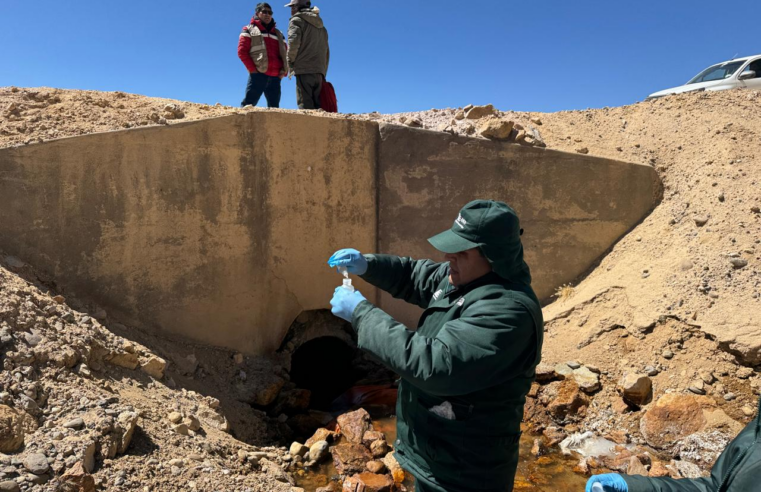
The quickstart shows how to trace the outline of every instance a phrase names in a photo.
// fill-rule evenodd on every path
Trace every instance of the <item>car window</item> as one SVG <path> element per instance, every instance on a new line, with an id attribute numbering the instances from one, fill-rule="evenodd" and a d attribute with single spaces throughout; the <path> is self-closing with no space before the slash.
<path id="1" fill-rule="evenodd" d="M 722 80 L 731 77 L 745 62 L 745 60 L 742 61 L 730 62 L 713 66 L 708 68 L 699 74 L 687 83 L 688 84 L 718 80 Z"/>
<path id="2" fill-rule="evenodd" d="M 756 74 L 754 78 L 761 78 L 761 59 L 758 59 L 748 65 L 744 71 L 743 69 L 743 73 L 754 71 Z"/>

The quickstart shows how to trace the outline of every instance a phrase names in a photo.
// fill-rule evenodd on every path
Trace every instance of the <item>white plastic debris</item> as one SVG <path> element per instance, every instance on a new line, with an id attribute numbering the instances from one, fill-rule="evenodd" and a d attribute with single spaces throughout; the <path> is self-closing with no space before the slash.
<path id="1" fill-rule="evenodd" d="M 574 434 L 568 437 L 559 444 L 562 452 L 567 455 L 573 451 L 579 454 L 583 457 L 599 457 L 612 455 L 617 444 L 604 438 L 596 436 L 593 432 L 587 431 L 587 432 Z"/>
<path id="2" fill-rule="evenodd" d="M 456 418 L 453 408 L 450 402 L 445 401 L 441 404 L 435 406 L 430 409 L 431 412 L 440 417 L 450 420 L 455 420 Z"/>

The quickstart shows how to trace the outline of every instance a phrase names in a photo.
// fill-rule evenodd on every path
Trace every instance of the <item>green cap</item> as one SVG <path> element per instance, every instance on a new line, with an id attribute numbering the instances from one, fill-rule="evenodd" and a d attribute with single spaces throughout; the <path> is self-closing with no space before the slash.
<path id="1" fill-rule="evenodd" d="M 523 259 L 523 249 L 521 241 L 522 231 L 517 213 L 505 203 L 492 200 L 475 200 L 464 206 L 450 229 L 428 239 L 435 248 L 445 253 L 456 253 L 479 247 L 496 273 L 505 279 L 522 282 L 530 283 L 530 271 Z"/>

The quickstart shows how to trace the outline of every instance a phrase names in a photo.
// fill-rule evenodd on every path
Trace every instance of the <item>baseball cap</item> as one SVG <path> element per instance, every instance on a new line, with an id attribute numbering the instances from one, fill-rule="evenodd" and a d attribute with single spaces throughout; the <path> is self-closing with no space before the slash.
<path id="1" fill-rule="evenodd" d="M 530 282 L 530 275 L 528 267 L 523 260 L 523 249 L 521 241 L 522 231 L 517 213 L 506 203 L 493 200 L 473 200 L 461 209 L 451 228 L 428 239 L 429 243 L 443 253 L 457 253 L 478 247 L 490 263 L 497 274 L 504 278 L 517 279 Z"/>
<path id="2" fill-rule="evenodd" d="M 285 7 L 297 6 L 301 7 L 306 6 L 310 3 L 310 0 L 291 0 L 290 3 L 286 4 Z"/>

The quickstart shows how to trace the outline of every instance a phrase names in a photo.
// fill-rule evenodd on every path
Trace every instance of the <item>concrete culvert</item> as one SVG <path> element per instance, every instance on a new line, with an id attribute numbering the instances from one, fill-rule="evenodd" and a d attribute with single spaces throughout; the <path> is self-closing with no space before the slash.
<path id="1" fill-rule="evenodd" d="M 356 349 L 350 346 L 344 341 L 336 337 L 326 336 L 313 339 L 298 347 L 293 354 L 291 361 L 291 380 L 297 387 L 311 390 L 311 405 L 312 409 L 328 410 L 333 400 L 350 388 L 361 375 L 354 368 L 352 363 L 355 356 Z"/>

